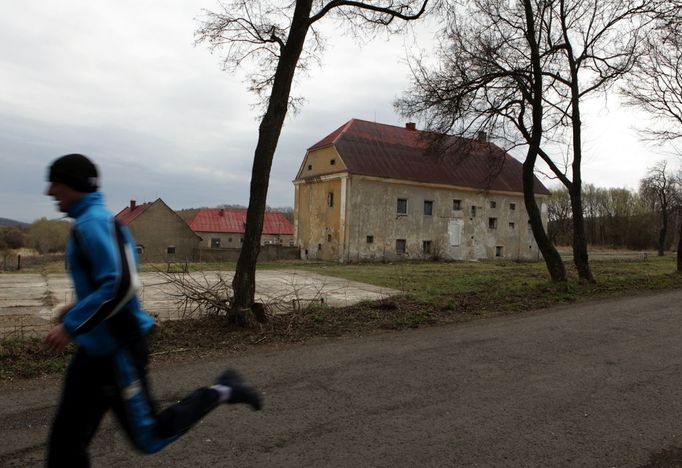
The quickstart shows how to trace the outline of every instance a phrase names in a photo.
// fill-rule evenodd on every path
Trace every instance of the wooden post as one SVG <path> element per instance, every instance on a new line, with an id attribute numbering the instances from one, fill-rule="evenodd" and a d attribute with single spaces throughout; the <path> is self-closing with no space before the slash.
<path id="1" fill-rule="evenodd" d="M 17 255 L 17 271 L 21 270 L 21 254 Z"/>

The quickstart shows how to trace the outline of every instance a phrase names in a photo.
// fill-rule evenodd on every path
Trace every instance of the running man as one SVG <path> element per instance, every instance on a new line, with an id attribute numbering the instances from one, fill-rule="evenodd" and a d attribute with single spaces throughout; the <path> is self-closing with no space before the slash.
<path id="1" fill-rule="evenodd" d="M 49 467 L 89 467 L 88 447 L 104 414 L 111 409 L 134 446 L 143 453 L 155 453 L 182 435 L 203 417 L 222 403 L 244 403 L 256 410 L 261 410 L 261 397 L 254 388 L 243 383 L 236 371 L 228 369 L 209 387 L 199 388 L 177 404 L 158 412 L 150 395 L 146 367 L 148 360 L 147 335 L 154 325 L 154 319 L 141 309 L 136 293 L 139 284 L 135 244 L 128 230 L 119 224 L 105 207 L 102 194 L 98 190 L 98 170 L 91 160 L 81 154 L 69 154 L 54 161 L 49 168 L 47 194 L 56 200 L 59 210 L 75 220 L 72 234 L 67 246 L 67 262 L 78 301 L 59 311 L 60 323 L 52 328 L 44 341 L 48 348 L 61 353 L 72 340 L 77 346 L 77 350 L 66 372 L 61 398 L 50 434 L 47 463 Z"/>

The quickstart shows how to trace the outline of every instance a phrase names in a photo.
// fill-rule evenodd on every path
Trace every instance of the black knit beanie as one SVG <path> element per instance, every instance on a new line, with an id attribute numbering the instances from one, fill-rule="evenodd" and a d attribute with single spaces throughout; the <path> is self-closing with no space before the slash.
<path id="1" fill-rule="evenodd" d="M 98 172 L 96 167 L 86 156 L 79 154 L 69 154 L 56 159 L 49 168 L 48 175 L 48 181 L 62 183 L 79 192 L 89 193 L 97 191 L 98 187 Z"/>

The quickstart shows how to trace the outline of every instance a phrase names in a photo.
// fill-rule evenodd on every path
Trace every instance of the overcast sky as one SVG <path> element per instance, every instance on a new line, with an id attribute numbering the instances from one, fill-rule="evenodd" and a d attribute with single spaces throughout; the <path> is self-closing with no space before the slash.
<path id="1" fill-rule="evenodd" d="M 212 55 L 204 45 L 194 46 L 194 33 L 203 9 L 217 10 L 217 0 L 120 0 L 113 2 L 86 0 L 24 0 L 3 2 L 0 32 L 0 217 L 30 222 L 40 217 L 57 218 L 53 201 L 44 195 L 46 166 L 62 154 L 77 152 L 92 156 L 102 172 L 102 186 L 109 208 L 116 213 L 134 198 L 139 204 L 161 197 L 172 209 L 247 203 L 252 158 L 257 136 L 258 114 L 255 96 L 247 92 L 244 73 L 231 74 L 222 70 L 219 55 Z M 307 99 L 298 114 L 288 116 L 273 164 L 268 201 L 269 206 L 293 206 L 293 180 L 307 148 L 353 117 L 402 126 L 406 121 L 394 112 L 392 103 L 410 84 L 403 38 L 386 39 L 383 35 L 362 45 L 331 30 L 321 65 L 299 80 L 294 93 Z M 619 107 L 616 97 L 590 104 L 591 113 L 585 115 L 584 180 L 603 187 L 636 187 L 647 168 L 663 158 L 678 162 L 666 151 L 640 143 L 633 128 L 643 117 Z M 419 47 L 431 50 L 430 32 L 421 32 Z"/>

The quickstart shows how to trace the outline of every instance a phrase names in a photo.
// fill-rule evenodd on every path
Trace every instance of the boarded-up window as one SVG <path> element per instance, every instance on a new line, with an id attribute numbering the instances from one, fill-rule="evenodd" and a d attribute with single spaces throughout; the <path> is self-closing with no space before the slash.
<path id="1" fill-rule="evenodd" d="M 404 239 L 396 239 L 396 253 L 399 254 L 404 254 L 406 251 L 406 240 Z"/>
<path id="2" fill-rule="evenodd" d="M 428 240 L 424 240 L 423 242 L 423 246 L 422 251 L 423 249 L 423 254 L 427 255 L 431 254 L 432 250 L 432 241 Z"/>
<path id="3" fill-rule="evenodd" d="M 448 228 L 449 244 L 452 246 L 457 246 L 461 245 L 461 238 L 463 223 L 462 219 L 457 219 L 449 221 Z"/>

